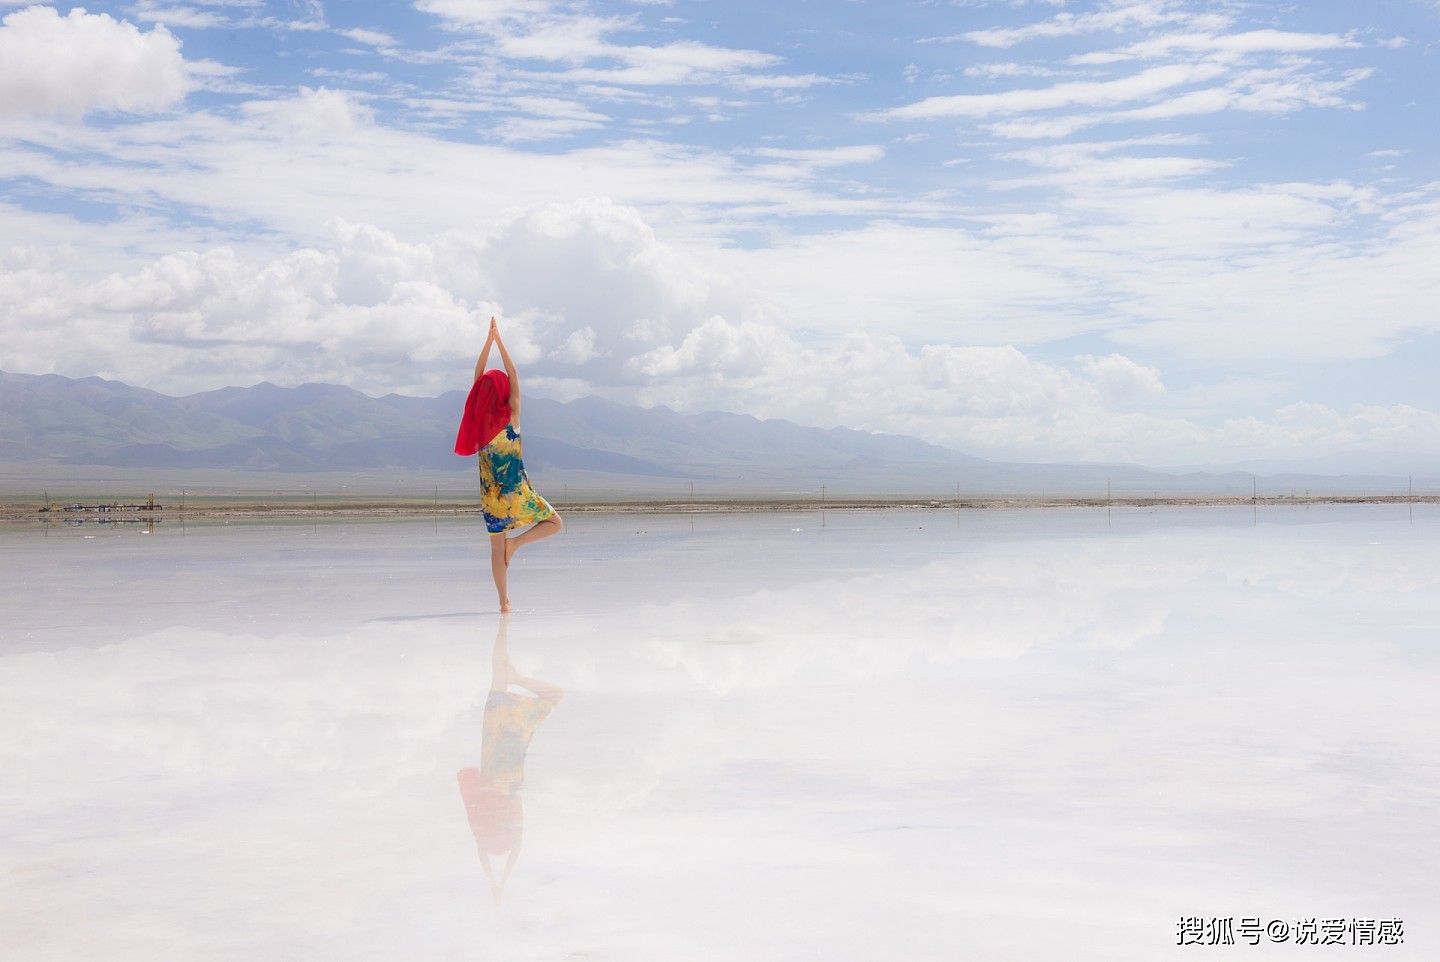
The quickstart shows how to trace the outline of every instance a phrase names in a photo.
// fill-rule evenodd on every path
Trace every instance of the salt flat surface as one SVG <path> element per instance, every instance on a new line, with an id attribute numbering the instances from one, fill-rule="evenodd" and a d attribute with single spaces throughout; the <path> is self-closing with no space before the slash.
<path id="1" fill-rule="evenodd" d="M 519 554 L 512 572 L 513 617 L 498 618 L 480 526 L 474 520 L 127 528 L 21 528 L 0 532 L 0 925 L 7 959 L 490 959 L 741 960 L 1303 958 L 1435 959 L 1440 951 L 1440 656 L 1440 517 L 1430 505 L 1367 508 L 820 512 L 684 516 L 574 514 L 563 534 Z M 1243 919 L 1338 921 L 1401 920 L 1403 944 L 1340 949 L 1244 939 Z M 1180 946 L 1180 918 L 1232 919 L 1237 946 Z M 518 678 L 505 705 L 490 698 L 494 664 Z"/>

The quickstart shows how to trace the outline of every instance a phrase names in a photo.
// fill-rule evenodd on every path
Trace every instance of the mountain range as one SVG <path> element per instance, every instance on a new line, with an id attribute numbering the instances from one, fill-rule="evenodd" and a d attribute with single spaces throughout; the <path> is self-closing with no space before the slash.
<path id="1" fill-rule="evenodd" d="M 267 383 L 174 397 L 107 379 L 0 373 L 0 456 L 5 462 L 176 471 L 199 469 L 273 473 L 406 472 L 462 478 L 475 464 L 451 453 L 465 395 L 458 390 L 431 399 L 390 394 L 376 399 L 348 387 L 323 384 L 282 387 Z M 547 479 L 678 485 L 688 481 L 735 488 L 776 486 L 908 494 L 1051 494 L 1146 493 L 1250 494 L 1255 474 L 1239 471 L 1156 472 L 1132 465 L 1078 464 L 1011 464 L 989 461 L 914 438 L 837 428 L 823 429 L 729 413 L 681 414 L 664 407 L 637 408 L 590 396 L 567 402 L 527 396 L 524 406 L 526 467 Z M 1308 480 L 1298 475 L 1289 479 L 1292 489 Z M 1356 486 L 1329 484 L 1326 491 Z"/>
<path id="2" fill-rule="evenodd" d="M 107 379 L 0 373 L 0 457 L 13 461 L 51 460 L 76 465 L 171 468 L 208 468 L 284 472 L 382 469 L 470 469 L 472 462 L 451 453 L 465 397 L 459 390 L 432 399 L 391 394 L 375 399 L 348 387 L 314 383 L 288 388 L 266 383 L 173 397 Z M 838 471 L 865 462 L 936 464 L 984 464 L 983 460 L 908 437 L 880 435 L 840 428 L 827 430 L 721 412 L 685 416 L 663 407 L 637 409 L 591 396 L 568 402 L 528 396 L 524 404 L 525 459 L 531 468 L 684 479 L 711 479 L 745 473 L 781 477 L 797 471 Z"/>

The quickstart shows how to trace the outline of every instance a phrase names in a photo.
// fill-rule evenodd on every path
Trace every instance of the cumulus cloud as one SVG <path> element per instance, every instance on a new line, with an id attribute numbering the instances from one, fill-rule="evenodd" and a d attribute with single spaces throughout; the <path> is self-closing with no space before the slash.
<path id="1" fill-rule="evenodd" d="M 132 269 L 77 285 L 64 264 L 38 251 L 14 251 L 0 266 L 0 336 L 14 346 L 22 329 L 31 331 L 31 349 L 7 351 L 0 365 L 14 370 L 46 370 L 58 356 L 88 357 L 88 347 L 123 336 L 135 349 L 108 374 L 166 389 L 193 390 L 237 381 L 316 379 L 433 393 L 450 389 L 491 313 L 505 316 L 517 359 L 537 363 L 539 376 L 565 376 L 578 364 L 588 365 L 591 384 L 611 387 L 615 373 L 629 358 L 678 336 L 717 311 L 737 315 L 739 300 L 733 280 L 708 271 L 657 239 L 635 210 L 595 201 L 533 208 L 477 229 L 458 230 L 411 243 L 373 225 L 333 222 L 328 243 L 266 260 L 226 247 L 171 253 Z M 32 334 L 40 316 L 49 335 Z"/>
<path id="2" fill-rule="evenodd" d="M 133 272 L 115 273 L 88 285 L 74 285 L 61 270 L 32 268 L 0 274 L 0 291 L 28 297 L 0 311 L 0 330 L 12 331 L 46 314 L 46 327 L 24 355 L 9 354 L 4 362 L 15 369 L 48 370 L 60 357 L 139 384 L 148 380 L 138 369 L 149 367 L 157 383 L 180 393 L 224 383 L 331 381 L 361 385 L 401 382 L 406 367 L 426 368 L 451 360 L 493 304 L 465 304 L 434 281 L 427 251 L 390 244 L 370 231 L 339 226 L 340 249 L 301 249 L 279 259 L 258 262 L 227 248 L 169 254 Z M 96 365 L 95 356 L 121 342 L 127 345 L 123 362 Z"/>
<path id="3" fill-rule="evenodd" d="M 596 333 L 593 327 L 587 325 L 571 332 L 559 346 L 549 356 L 564 364 L 581 365 L 597 357 L 596 344 Z"/>
<path id="4" fill-rule="evenodd" d="M 143 0 L 128 15 L 187 34 L 231 18 L 233 28 L 276 32 L 314 58 L 311 90 L 247 61 L 254 90 L 232 84 L 204 110 L 86 125 L 56 119 L 98 110 L 168 111 L 231 68 L 182 60 L 175 36 L 80 12 L 16 12 L 0 30 L 6 44 L 44 20 L 84 51 L 81 28 L 107 31 L 151 67 L 169 57 L 181 91 L 123 107 L 93 80 L 85 96 L 14 120 L 3 157 L 16 185 L 2 213 L 27 250 L 0 253 L 0 368 L 112 376 L 177 393 L 252 381 L 334 380 L 374 392 L 440 393 L 464 378 L 486 316 L 499 313 L 535 390 L 566 398 L 586 393 L 689 410 L 711 408 L 920 435 L 995 457 L 1171 459 L 1234 437 L 1347 438 L 1292 415 L 1243 415 L 1297 403 L 1295 363 L 1371 358 L 1437 332 L 1436 188 L 1372 166 L 1404 131 L 1354 145 L 1355 166 L 1311 155 L 1304 184 L 1264 180 L 1293 167 L 1277 146 L 1287 137 L 1308 149 L 1314 124 L 1287 124 L 1269 139 L 1238 136 L 1265 115 L 1359 106 L 1357 93 L 1386 52 L 1354 40 L 1384 33 L 1284 31 L 1302 15 L 1246 22 L 1163 1 L 990 4 L 1007 29 L 951 38 L 1014 62 L 964 68 L 927 60 L 939 47 L 913 47 L 914 71 L 843 90 L 808 45 L 741 49 L 700 25 L 664 23 L 642 7 L 538 0 L 420 0 L 383 23 L 330 27 L 318 2 L 295 24 L 257 17 L 253 4 L 175 6 Z M 1356 419 L 1334 395 L 1323 397 L 1360 446 L 1385 438 L 1384 418 Z M 872 143 L 856 143 L 839 107 L 900 126 Z M 1260 387 L 1240 402 L 1226 392 L 1229 365 L 1252 361 Z M 804 124 L 781 102 L 801 90 L 814 98 Z M 1126 133 L 1077 143 L 1076 133 L 1109 124 Z M 147 89 L 121 69 L 114 93 Z"/>
<path id="5" fill-rule="evenodd" d="M 1139 396 L 1164 394 L 1166 390 L 1161 380 L 1160 372 L 1156 368 L 1139 364 L 1122 355 L 1112 354 L 1103 357 L 1085 356 L 1078 358 L 1080 368 L 1091 380 L 1094 386 L 1102 395 L 1113 398 L 1129 398 Z"/>
<path id="6" fill-rule="evenodd" d="M 179 105 L 192 85 L 178 41 L 162 24 L 145 33 L 132 24 L 76 8 L 63 16 L 51 7 L 34 6 L 8 14 L 0 24 L 0 116 L 52 115 L 76 119 L 91 111 L 160 112 Z"/>
<path id="7" fill-rule="evenodd" d="M 243 106 L 249 116 L 275 121 L 295 129 L 302 129 L 308 132 L 329 134 L 344 133 L 372 123 L 374 115 L 372 110 L 345 92 L 321 87 L 317 89 L 302 86 L 295 97 L 272 101 L 252 100 Z"/>
<path id="8" fill-rule="evenodd" d="M 1404 404 L 1384 405 L 1356 404 L 1346 412 L 1315 402 L 1298 402 L 1278 409 L 1267 419 L 1251 416 L 1227 420 L 1222 430 L 1237 446 L 1279 457 L 1305 455 L 1313 451 L 1373 450 L 1399 452 L 1433 451 L 1440 446 L 1440 414 Z"/>
<path id="9" fill-rule="evenodd" d="M 790 255 L 837 278 L 831 291 L 777 283 L 791 272 L 784 251 L 733 252 L 723 259 L 662 239 L 635 209 L 600 199 L 527 208 L 484 224 L 409 240 L 370 224 L 334 222 L 325 243 L 268 259 L 226 247 L 173 253 L 88 283 L 74 283 L 63 262 L 38 250 L 12 252 L 0 268 L 0 342 L 0 368 L 37 371 L 107 359 L 98 373 L 178 393 L 237 383 L 331 380 L 374 393 L 438 394 L 462 384 L 491 313 L 500 316 L 533 390 L 564 398 L 594 393 L 627 403 L 663 404 L 682 411 L 731 410 L 806 423 L 912 434 L 995 458 L 1189 461 L 1198 446 L 1229 444 L 1245 451 L 1338 442 L 1359 448 L 1425 440 L 1434 416 L 1422 411 L 1364 411 L 1348 416 L 1286 409 L 1272 419 L 1195 419 L 1196 408 L 1179 406 L 1162 370 L 1127 351 L 1037 356 L 1013 335 L 1047 344 L 1046 321 L 1025 323 L 1024 294 L 1076 291 L 1059 265 L 1036 267 L 1065 243 L 1025 224 L 1006 225 L 1016 258 L 1031 261 L 1030 273 L 1011 273 L 968 236 L 952 230 L 886 227 L 796 241 Z M 1181 287 L 1149 271 L 1116 271 L 1107 297 L 1128 296 L 1137 319 L 1116 339 L 1136 345 L 1192 343 L 1196 350 L 1232 351 L 1243 342 L 1265 357 L 1297 340 L 1324 350 L 1366 350 L 1365 343 L 1427 318 L 1392 304 L 1390 327 L 1361 328 L 1350 313 L 1374 293 L 1344 291 L 1364 264 L 1283 265 L 1224 283 L 1200 274 Z M 910 296 L 930 307 L 934 327 L 905 338 L 885 331 Z M 1324 284 L 1305 313 L 1281 304 L 1299 290 L 1261 291 L 1289 273 L 1298 285 Z M 1258 200 L 1233 211 L 1263 229 L 1266 212 Z M 1311 196 L 1281 218 L 1329 210 Z M 1193 304 L 1184 319 L 1169 311 L 1174 297 Z M 1168 238 L 1159 226 L 1147 229 L 1159 254 Z M 1178 240 L 1196 225 L 1169 224 Z M 1194 214 L 1214 214 L 1199 197 Z"/>
<path id="10" fill-rule="evenodd" d="M 1162 390 L 1158 372 L 1119 356 L 1077 358 L 1063 364 L 1030 359 L 1014 347 L 905 346 L 899 338 L 852 329 L 833 343 L 805 345 L 786 331 L 760 291 L 659 239 L 635 210 L 603 201 L 527 209 L 482 231 L 458 231 L 412 243 L 371 225 L 336 222 L 328 245 L 260 262 L 228 248 L 172 253 L 132 270 L 76 287 L 56 265 L 18 256 L 0 276 L 8 307 L 0 316 L 0 333 L 46 316 L 53 336 L 30 342 L 36 350 L 84 358 L 102 341 L 112 347 L 118 334 L 130 347 L 105 374 L 181 392 L 239 382 L 329 380 L 381 393 L 395 389 L 431 394 L 453 389 L 463 381 L 489 315 L 500 315 L 532 385 L 688 410 L 731 409 L 740 395 L 748 412 L 811 423 L 908 432 L 999 451 L 982 426 L 991 419 L 1025 422 L 1037 443 L 1056 411 L 1099 412 Z M 3 363 L 33 370 L 50 359 L 9 353 Z"/>
<path id="11" fill-rule="evenodd" d="M 1057 222 L 1039 220 L 1007 223 L 1002 244 L 978 231 L 897 223 L 876 223 L 850 230 L 778 238 L 766 249 L 724 251 L 716 257 L 752 279 L 796 328 L 835 336 L 858 330 L 893 330 L 909 341 L 1036 344 L 1073 328 L 1080 308 L 1090 301 L 1095 282 L 1057 256 L 1015 256 L 1018 246 L 1029 246 L 1033 255 L 1055 234 Z M 1051 306 L 1045 312 L 1034 309 L 1041 301 Z M 1040 239 L 1025 239 L 1038 230 Z"/>
<path id="12" fill-rule="evenodd" d="M 775 359 L 793 351 L 793 345 L 776 330 L 755 322 L 731 322 L 719 317 L 712 317 L 689 331 L 678 346 L 665 345 L 632 359 L 629 369 L 648 379 L 672 378 L 685 375 L 700 375 L 718 386 L 730 385 L 738 378 L 741 382 L 732 386 L 744 389 L 744 378 L 771 370 Z"/>

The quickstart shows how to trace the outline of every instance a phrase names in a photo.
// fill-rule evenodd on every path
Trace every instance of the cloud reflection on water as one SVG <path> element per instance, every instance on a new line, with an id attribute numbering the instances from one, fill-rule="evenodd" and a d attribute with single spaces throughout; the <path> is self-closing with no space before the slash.
<path id="1" fill-rule="evenodd" d="M 256 951 L 334 957 L 470 958 L 477 943 L 508 959 L 583 953 L 631 958 L 951 957 L 959 942 L 992 958 L 1153 958 L 1171 944 L 1178 913 L 1402 915 L 1414 940 L 1386 957 L 1417 957 L 1436 918 L 1433 824 L 1440 787 L 1433 638 L 1440 575 L 1435 526 L 1336 514 L 1328 524 L 1257 526 L 1131 524 L 1060 534 L 1040 511 L 1000 531 L 936 524 L 939 515 L 838 518 L 822 533 L 741 518 L 697 535 L 662 520 L 580 524 L 541 563 L 519 566 L 515 579 L 533 607 L 505 624 L 461 601 L 465 556 L 404 526 L 377 526 L 293 551 L 288 564 L 310 571 L 302 590 L 283 587 L 245 628 L 235 614 L 268 594 L 264 553 L 293 533 L 251 532 L 248 558 L 227 567 L 157 538 L 138 549 L 0 544 L 37 575 L 80 558 L 98 585 L 143 565 L 147 592 L 136 606 L 56 624 L 60 605 L 6 603 L 6 621 L 44 631 L 43 647 L 15 635 L 0 656 L 0 798 L 8 819 L 0 924 L 47 951 L 78 951 L 88 938 L 72 924 L 82 914 L 114 958 L 252 956 Z M 476 865 L 476 845 L 505 861 L 517 848 L 477 840 L 455 772 L 497 779 L 485 707 L 500 680 L 566 706 L 529 717 L 524 752 L 523 860 L 491 889 Z M 190 604 L 195 566 L 205 573 L 209 604 Z M 234 913 L 236 905 L 270 919 L 262 934 Z"/>

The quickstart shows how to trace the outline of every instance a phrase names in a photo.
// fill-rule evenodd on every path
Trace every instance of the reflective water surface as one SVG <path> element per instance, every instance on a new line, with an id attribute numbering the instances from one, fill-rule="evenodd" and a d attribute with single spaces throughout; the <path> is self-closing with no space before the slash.
<path id="1" fill-rule="evenodd" d="M 610 959 L 625 960 L 1132 959 L 1339 954 L 1390 959 L 1432 959 L 1440 949 L 1440 698 L 1440 513 L 1404 506 L 1348 508 L 818 512 L 682 516 L 572 514 L 562 535 L 518 555 L 510 578 L 515 615 L 497 616 L 482 529 L 470 520 L 131 529 L 23 528 L 0 532 L 6 589 L 0 603 L 0 917 L 8 959 Z M 1347 945 L 1374 920 L 1398 921 L 1403 943 L 1336 950 L 1295 944 L 1308 919 L 1342 921 Z M 1244 938 L 1244 918 L 1295 925 L 1285 943 Z M 1231 919 L 1235 945 L 1189 946 L 1181 918 L 1196 920 L 1188 942 Z"/>

